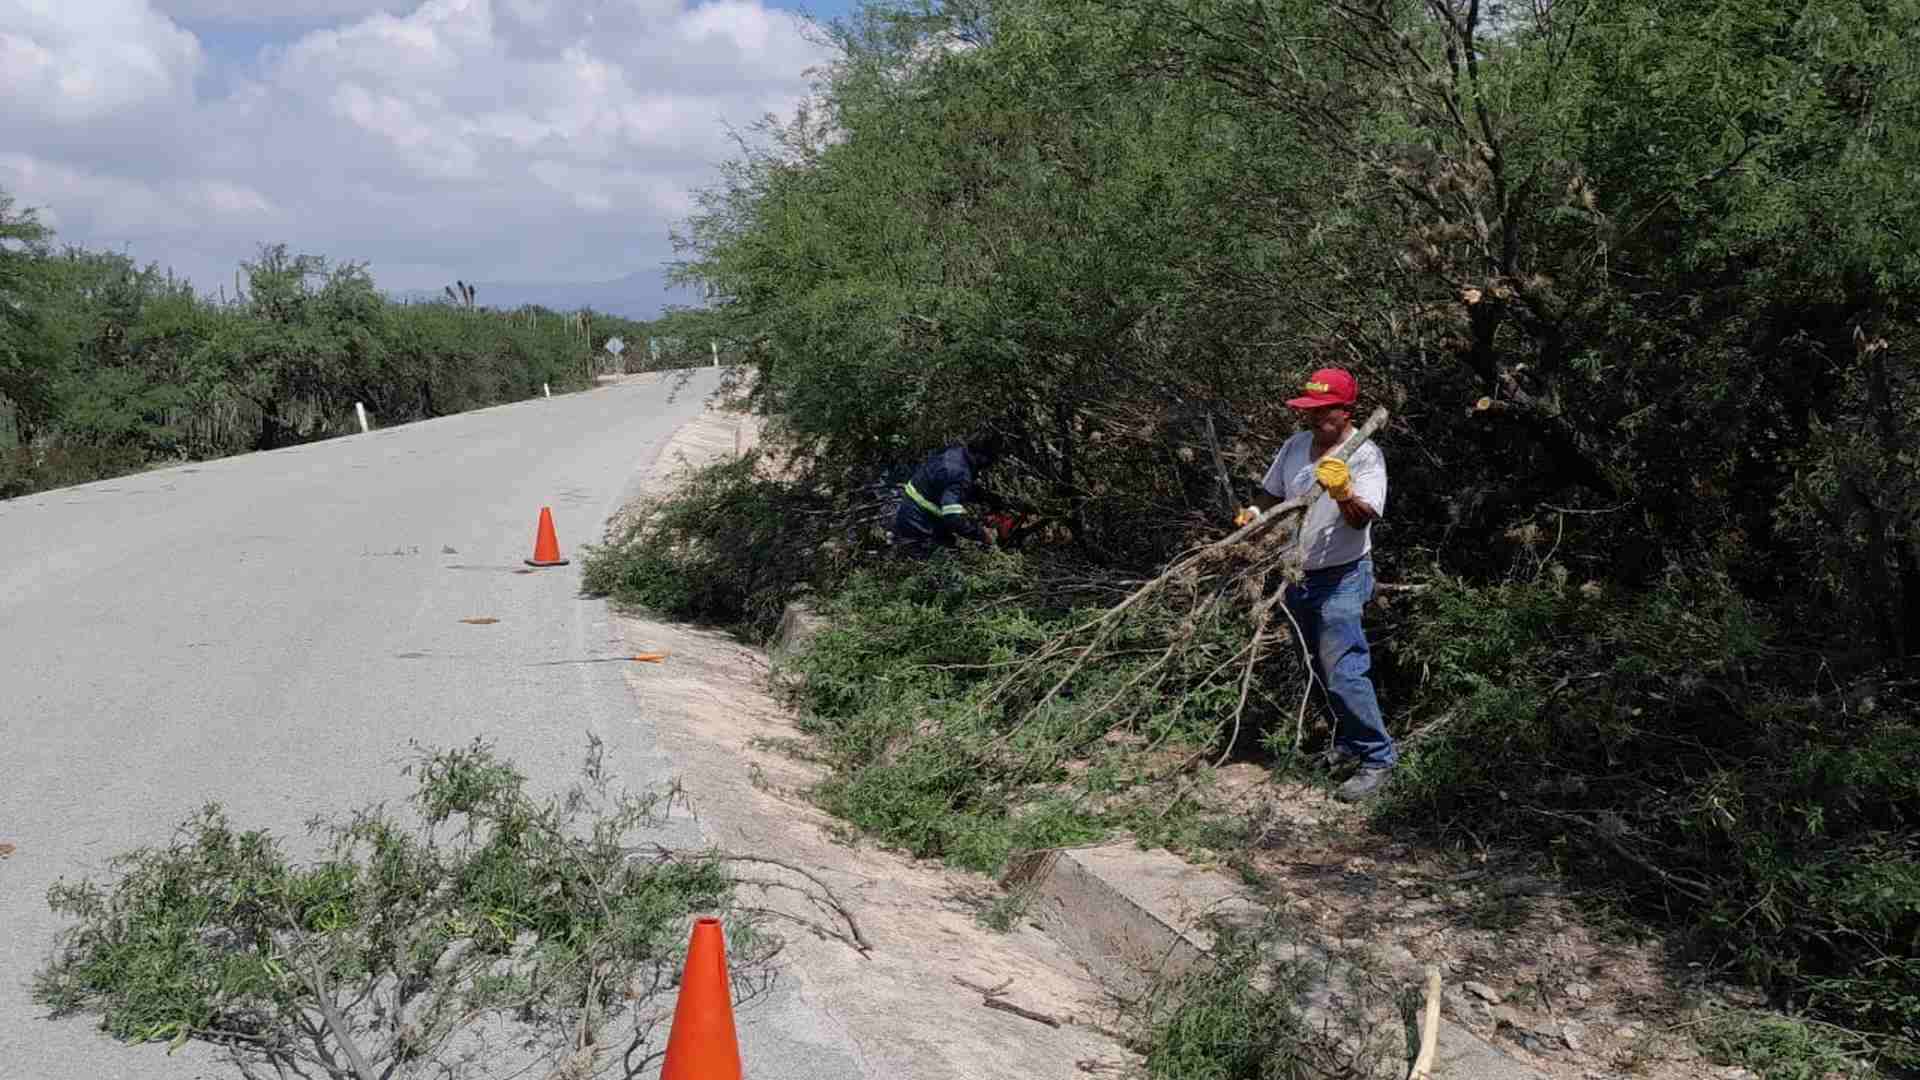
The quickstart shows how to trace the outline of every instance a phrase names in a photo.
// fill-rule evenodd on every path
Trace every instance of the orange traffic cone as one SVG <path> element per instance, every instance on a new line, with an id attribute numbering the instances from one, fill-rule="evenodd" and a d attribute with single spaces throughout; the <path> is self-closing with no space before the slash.
<path id="1" fill-rule="evenodd" d="M 542 507 L 540 514 L 535 549 L 532 558 L 525 560 L 528 565 L 536 567 L 545 567 L 567 565 L 570 561 L 561 557 L 550 508 Z"/>
<path id="2" fill-rule="evenodd" d="M 702 917 L 695 924 L 659 1080 L 742 1080 L 742 1069 L 731 1004 L 722 928 L 718 918 Z"/>

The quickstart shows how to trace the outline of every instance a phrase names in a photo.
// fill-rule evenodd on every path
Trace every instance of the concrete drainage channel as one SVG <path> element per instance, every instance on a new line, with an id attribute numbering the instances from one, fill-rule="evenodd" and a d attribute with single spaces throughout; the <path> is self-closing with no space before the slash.
<path id="1" fill-rule="evenodd" d="M 1163 851 L 1146 851 L 1122 841 L 1097 847 L 1043 852 L 1011 868 L 1002 884 L 1025 895 L 1027 918 L 1064 947 L 1105 986 L 1129 997 L 1160 977 L 1177 976 L 1208 962 L 1213 927 L 1224 921 L 1255 926 L 1266 913 L 1225 876 L 1193 865 Z M 1442 1018 L 1433 1075 L 1438 1080 L 1545 1080 L 1547 1075 L 1507 1055 L 1458 1024 Z M 1337 989 L 1343 964 L 1325 949 L 1302 945 L 1294 961 L 1321 975 L 1308 995 L 1304 1016 L 1313 1027 L 1335 1032 L 1344 1003 Z M 809 604 L 789 604 L 769 651 L 775 662 L 800 650 L 825 625 Z"/>

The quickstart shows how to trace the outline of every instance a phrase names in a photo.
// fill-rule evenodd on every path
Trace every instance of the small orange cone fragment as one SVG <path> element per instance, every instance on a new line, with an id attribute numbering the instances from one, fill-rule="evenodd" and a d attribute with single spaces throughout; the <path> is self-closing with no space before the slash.
<path id="1" fill-rule="evenodd" d="M 570 561 L 561 557 L 550 508 L 542 506 L 540 513 L 534 555 L 525 561 L 529 566 L 544 567 L 567 565 Z"/>
<path id="2" fill-rule="evenodd" d="M 668 657 L 669 653 L 659 652 L 649 652 L 634 655 L 631 659 L 638 662 L 661 663 Z"/>
<path id="3" fill-rule="evenodd" d="M 702 917 L 695 924 L 659 1080 L 742 1080 L 742 1069 L 731 1003 L 723 934 L 718 918 Z"/>

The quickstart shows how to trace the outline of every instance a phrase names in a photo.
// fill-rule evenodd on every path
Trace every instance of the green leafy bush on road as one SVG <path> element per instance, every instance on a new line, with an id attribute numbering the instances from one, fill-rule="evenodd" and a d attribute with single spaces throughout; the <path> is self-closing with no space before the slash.
<path id="1" fill-rule="evenodd" d="M 568 1076 L 588 1077 L 644 1059 L 665 1009 L 653 996 L 672 983 L 691 914 L 727 909 L 733 885 L 717 861 L 696 857 L 655 862 L 630 855 L 633 833 L 659 821 L 673 794 L 641 796 L 611 792 L 599 742 L 592 739 L 581 778 L 561 796 L 537 801 L 525 791 L 526 778 L 482 743 L 450 751 L 421 750 L 414 765 L 413 821 L 377 805 L 310 824 L 324 851 L 309 863 L 295 863 L 271 834 L 238 827 L 213 803 L 184 822 L 167 845 L 121 854 L 108 881 L 60 881 L 48 891 L 52 908 L 75 921 L 34 983 L 34 997 L 58 1014 L 95 1013 L 108 1033 L 128 1041 L 204 1042 L 224 1047 L 246 1075 L 446 1077 L 507 1075 L 515 1062 L 541 1057 Z M 750 976 L 762 954 L 746 924 L 735 924 L 734 973 Z M 495 1020 L 517 1034 L 490 1054 L 471 1053 Z"/>

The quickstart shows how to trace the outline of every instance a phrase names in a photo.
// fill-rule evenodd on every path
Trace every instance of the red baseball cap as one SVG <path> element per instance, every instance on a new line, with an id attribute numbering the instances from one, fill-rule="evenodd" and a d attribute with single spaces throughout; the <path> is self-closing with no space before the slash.
<path id="1" fill-rule="evenodd" d="M 1309 409 L 1333 405 L 1351 405 L 1357 401 L 1357 382 L 1351 374 L 1343 369 L 1331 368 L 1317 370 L 1310 375 L 1304 385 L 1305 395 L 1286 401 L 1287 406 L 1299 409 Z"/>

